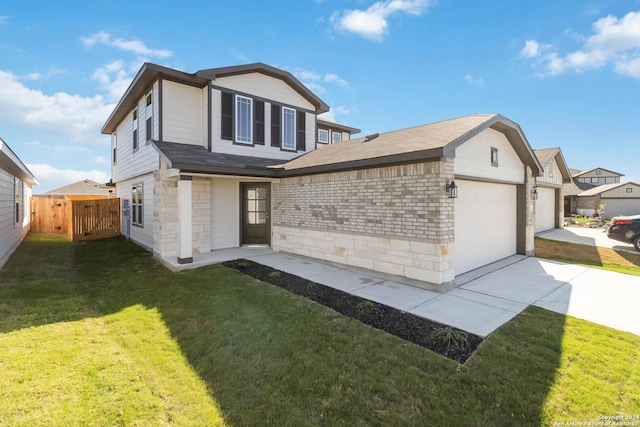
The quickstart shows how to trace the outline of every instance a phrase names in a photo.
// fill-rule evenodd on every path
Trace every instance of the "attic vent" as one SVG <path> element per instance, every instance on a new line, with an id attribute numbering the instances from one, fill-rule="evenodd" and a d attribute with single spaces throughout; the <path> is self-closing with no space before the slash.
<path id="1" fill-rule="evenodd" d="M 362 142 L 368 142 L 378 137 L 379 135 L 379 133 L 375 133 L 366 136 L 364 141 Z"/>

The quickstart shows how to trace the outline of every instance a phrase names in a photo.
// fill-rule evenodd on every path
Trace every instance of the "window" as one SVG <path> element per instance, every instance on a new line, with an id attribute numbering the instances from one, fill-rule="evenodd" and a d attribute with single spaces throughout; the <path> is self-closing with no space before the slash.
<path id="1" fill-rule="evenodd" d="M 626 188 L 626 193 L 632 193 L 633 189 L 631 188 Z"/>
<path id="2" fill-rule="evenodd" d="M 602 171 L 598 170 L 594 172 L 597 174 L 595 175 L 599 175 L 602 173 L 600 172 Z"/>
<path id="3" fill-rule="evenodd" d="M 138 113 L 136 108 L 133 112 L 132 121 L 133 119 L 133 137 L 132 135 L 133 143 L 133 151 L 137 150 L 138 146 Z"/>
<path id="4" fill-rule="evenodd" d="M 117 160 L 117 135 L 118 134 L 114 133 L 112 135 L 112 162 L 115 164 Z"/>
<path id="5" fill-rule="evenodd" d="M 222 129 L 221 135 L 222 139 L 233 140 L 233 95 L 230 93 L 226 93 L 222 92 L 222 103 L 221 107 L 222 117 L 222 121 L 221 125 Z"/>
<path id="6" fill-rule="evenodd" d="M 284 107 L 282 109 L 282 149 L 295 150 L 296 146 L 296 111 L 290 108 Z"/>
<path id="7" fill-rule="evenodd" d="M 306 147 L 306 113 L 300 110 L 297 114 L 297 144 L 296 149 L 299 151 L 305 151 Z"/>
<path id="8" fill-rule="evenodd" d="M 280 123 L 281 111 L 281 107 L 277 105 L 272 104 L 271 109 L 271 146 L 276 147 L 280 147 L 281 136 L 280 131 L 281 126 Z"/>
<path id="9" fill-rule="evenodd" d="M 325 144 L 329 143 L 329 131 L 325 129 L 318 129 L 318 142 L 321 143 Z"/>
<path id="10" fill-rule="evenodd" d="M 494 147 L 491 147 L 491 166 L 498 167 L 498 149 Z"/>
<path id="11" fill-rule="evenodd" d="M 138 226 L 143 227 L 143 184 L 134 184 L 132 187 L 132 202 L 131 204 L 132 208 L 132 212 L 131 223 Z"/>
<path id="12" fill-rule="evenodd" d="M 342 141 L 342 134 L 339 132 L 332 132 L 332 143 L 338 143 Z"/>
<path id="13" fill-rule="evenodd" d="M 243 143 L 252 143 L 252 118 L 253 114 L 252 107 L 252 99 L 237 95 L 236 98 L 236 134 L 235 141 Z"/>
<path id="14" fill-rule="evenodd" d="M 592 177 L 591 179 L 591 183 L 599 183 L 599 178 L 597 177 Z"/>
<path id="15" fill-rule="evenodd" d="M 149 93 L 146 98 L 146 140 L 148 141 L 152 140 L 153 136 L 153 114 L 152 95 L 153 94 Z"/>
<path id="16" fill-rule="evenodd" d="M 21 214 L 20 216 L 21 211 L 20 208 L 22 196 L 22 187 L 20 179 L 16 177 L 14 177 L 14 184 L 15 206 L 15 222 L 17 225 L 20 221 Z"/>
<path id="17" fill-rule="evenodd" d="M 255 138 L 254 143 L 260 145 L 264 145 L 265 141 L 265 118 L 264 101 L 254 101 L 255 131 Z"/>
<path id="18" fill-rule="evenodd" d="M 606 177 L 605 179 L 605 183 L 608 184 L 612 183 L 616 183 L 617 181 L 615 177 Z"/>

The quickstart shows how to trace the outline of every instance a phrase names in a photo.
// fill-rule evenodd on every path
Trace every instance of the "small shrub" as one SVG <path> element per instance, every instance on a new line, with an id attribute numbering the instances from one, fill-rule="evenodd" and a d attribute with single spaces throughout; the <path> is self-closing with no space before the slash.
<path id="1" fill-rule="evenodd" d="M 434 339 L 442 344 L 447 345 L 447 347 L 456 346 L 462 347 L 468 345 L 468 333 L 463 331 L 454 329 L 450 327 L 442 327 L 435 330 L 433 334 Z"/>
<path id="2" fill-rule="evenodd" d="M 306 289 L 309 291 L 313 291 L 317 289 L 318 286 L 317 283 L 316 283 L 312 281 L 307 281 L 306 285 Z"/>
<path id="3" fill-rule="evenodd" d="M 357 311 L 361 314 L 371 314 L 375 313 L 379 311 L 379 309 L 376 304 L 371 301 L 367 300 L 359 303 L 356 306 Z"/>
<path id="4" fill-rule="evenodd" d="M 271 271 L 273 272 L 268 273 L 268 277 L 271 278 L 279 278 L 281 276 L 281 272 L 277 270 Z"/>
<path id="5" fill-rule="evenodd" d="M 250 266 L 249 262 L 245 260 L 240 260 L 242 261 L 237 262 L 237 264 L 236 264 L 239 268 L 243 269 Z"/>

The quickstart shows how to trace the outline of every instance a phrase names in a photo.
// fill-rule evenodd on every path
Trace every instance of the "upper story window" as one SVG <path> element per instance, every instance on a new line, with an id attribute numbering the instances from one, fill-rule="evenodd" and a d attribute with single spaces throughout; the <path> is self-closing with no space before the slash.
<path id="1" fill-rule="evenodd" d="M 605 181 L 606 184 L 617 183 L 618 181 L 616 177 L 607 177 L 606 176 Z"/>
<path id="2" fill-rule="evenodd" d="M 138 146 L 138 111 L 136 107 L 133 112 L 132 118 L 133 124 L 133 133 L 132 137 L 133 141 L 133 151 L 137 150 Z"/>
<path id="3" fill-rule="evenodd" d="M 247 98 L 243 96 L 237 95 L 236 98 L 236 135 L 235 140 L 236 142 L 252 144 L 253 142 L 252 136 L 253 112 L 253 101 L 251 98 Z"/>
<path id="4" fill-rule="evenodd" d="M 117 160 L 117 135 L 118 134 L 114 133 L 112 135 L 112 162 L 115 164 Z"/>
<path id="5" fill-rule="evenodd" d="M 498 167 L 498 148 L 492 147 L 491 148 L 491 166 Z"/>
<path id="6" fill-rule="evenodd" d="M 318 141 L 319 143 L 328 144 L 329 142 L 329 131 L 325 129 L 318 129 Z"/>
<path id="7" fill-rule="evenodd" d="M 332 143 L 338 143 L 342 141 L 342 134 L 339 132 L 332 132 Z"/>
<path id="8" fill-rule="evenodd" d="M 153 112 L 152 93 L 149 93 L 146 98 L 146 140 L 149 141 L 153 139 Z"/>
<path id="9" fill-rule="evenodd" d="M 21 219 L 21 208 L 20 210 L 22 195 L 22 183 L 18 177 L 14 177 L 14 184 L 15 206 L 15 223 L 18 224 Z"/>
<path id="10" fill-rule="evenodd" d="M 284 107 L 282 109 L 282 148 L 288 150 L 296 150 L 296 111 L 290 108 Z"/>

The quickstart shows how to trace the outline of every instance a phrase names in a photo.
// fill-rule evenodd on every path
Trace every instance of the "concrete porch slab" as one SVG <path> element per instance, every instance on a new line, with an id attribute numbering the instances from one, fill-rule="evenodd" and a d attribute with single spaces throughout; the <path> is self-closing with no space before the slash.
<path id="1" fill-rule="evenodd" d="M 177 257 L 171 257 L 165 258 L 155 257 L 160 263 L 172 271 L 176 272 L 185 270 L 192 269 L 233 260 L 247 258 L 259 255 L 264 255 L 273 254 L 274 252 L 270 247 L 262 246 L 244 246 L 242 247 L 216 250 L 206 253 L 197 254 L 193 255 L 193 263 L 183 264 L 178 263 Z"/>

